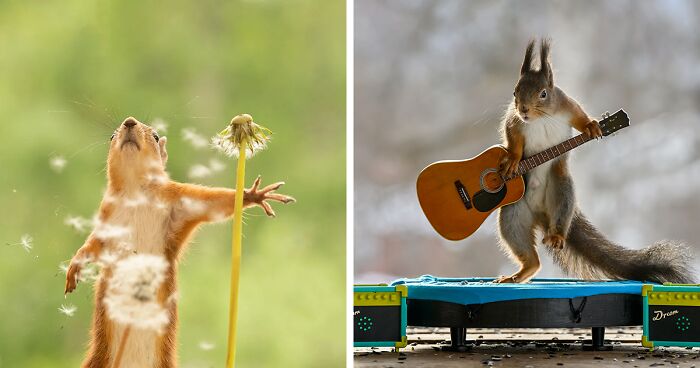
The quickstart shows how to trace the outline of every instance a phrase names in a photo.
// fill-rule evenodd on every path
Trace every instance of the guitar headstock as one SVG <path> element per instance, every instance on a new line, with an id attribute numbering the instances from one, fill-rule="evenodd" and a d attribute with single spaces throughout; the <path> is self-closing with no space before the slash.
<path id="1" fill-rule="evenodd" d="M 607 114 L 599 123 L 603 136 L 607 136 L 616 132 L 617 131 L 630 125 L 630 122 L 627 113 L 622 109 L 611 115 Z"/>

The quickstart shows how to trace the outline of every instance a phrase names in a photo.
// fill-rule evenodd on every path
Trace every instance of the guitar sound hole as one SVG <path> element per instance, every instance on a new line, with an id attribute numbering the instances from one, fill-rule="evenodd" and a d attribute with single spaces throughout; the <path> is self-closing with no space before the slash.
<path id="1" fill-rule="evenodd" d="M 494 193 L 490 193 L 486 191 L 481 190 L 474 194 L 472 198 L 472 202 L 475 209 L 481 212 L 488 212 L 492 210 L 498 206 L 502 201 L 505 197 L 507 192 L 507 186 L 504 185 L 500 191 Z"/>

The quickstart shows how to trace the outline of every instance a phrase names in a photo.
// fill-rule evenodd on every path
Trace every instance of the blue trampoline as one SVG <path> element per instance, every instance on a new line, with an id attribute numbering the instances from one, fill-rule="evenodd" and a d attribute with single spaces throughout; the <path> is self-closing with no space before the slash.
<path id="1" fill-rule="evenodd" d="M 406 285 L 408 289 L 407 307 L 408 311 L 408 326 L 450 327 L 452 337 L 452 349 L 462 350 L 466 345 L 466 328 L 592 328 L 594 338 L 585 347 L 598 350 L 611 348 L 603 344 L 605 327 L 642 325 L 642 281 L 586 281 L 570 279 L 535 279 L 525 284 L 494 284 L 492 278 L 440 278 L 428 275 L 419 277 L 395 280 L 391 285 Z"/>

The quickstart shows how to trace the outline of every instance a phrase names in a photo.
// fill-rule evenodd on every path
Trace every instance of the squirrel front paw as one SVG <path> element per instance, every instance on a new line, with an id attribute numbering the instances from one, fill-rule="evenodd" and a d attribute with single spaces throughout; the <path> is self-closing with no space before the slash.
<path id="1" fill-rule="evenodd" d="M 246 189 L 244 194 L 246 202 L 262 207 L 267 216 L 273 217 L 277 216 L 274 211 L 266 201 L 271 200 L 277 201 L 285 204 L 297 201 L 293 197 L 276 193 L 273 193 L 282 186 L 285 182 L 278 182 L 267 186 L 259 190 L 261 179 L 259 175 L 254 182 L 253 186 L 249 189 Z"/>
<path id="2" fill-rule="evenodd" d="M 515 154 L 509 153 L 505 156 L 504 156 L 500 164 L 499 171 L 502 177 L 507 178 L 514 176 L 518 168 L 521 157 Z"/>
<path id="3" fill-rule="evenodd" d="M 597 120 L 593 119 L 584 127 L 584 133 L 590 137 L 595 138 L 599 138 L 603 136 L 602 131 L 599 124 Z"/>
<path id="4" fill-rule="evenodd" d="M 71 293 L 76 288 L 81 267 L 78 262 L 71 262 L 71 263 L 66 273 L 66 278 L 64 294 Z"/>
<path id="5" fill-rule="evenodd" d="M 552 234 L 548 235 L 543 239 L 543 243 L 555 249 L 563 249 L 565 243 L 565 239 L 562 235 L 558 234 Z"/>

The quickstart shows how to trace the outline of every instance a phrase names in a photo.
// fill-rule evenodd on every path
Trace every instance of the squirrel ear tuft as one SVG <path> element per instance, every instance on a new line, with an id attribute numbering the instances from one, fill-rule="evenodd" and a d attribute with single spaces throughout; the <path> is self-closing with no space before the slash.
<path id="1" fill-rule="evenodd" d="M 540 72 L 544 74 L 550 87 L 554 86 L 553 85 L 553 74 L 551 64 L 549 58 L 551 43 L 551 39 L 547 38 L 543 38 L 541 41 L 540 52 Z"/>
<path id="2" fill-rule="evenodd" d="M 535 40 L 534 39 L 530 39 L 527 46 L 525 55 L 523 63 L 521 69 L 521 75 L 522 75 L 531 70 L 532 55 L 534 48 L 535 44 Z"/>

